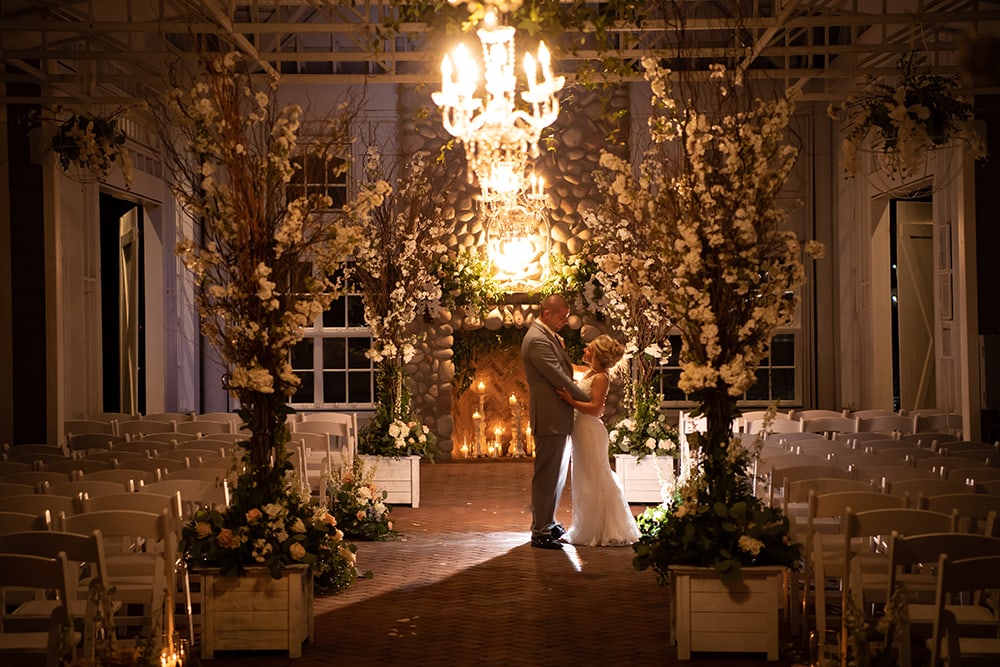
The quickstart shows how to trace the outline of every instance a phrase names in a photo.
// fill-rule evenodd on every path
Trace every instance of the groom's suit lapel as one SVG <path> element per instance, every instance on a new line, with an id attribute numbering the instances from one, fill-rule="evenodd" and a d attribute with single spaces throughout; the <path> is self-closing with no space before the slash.
<path id="1" fill-rule="evenodd" d="M 572 368 L 572 364 L 565 349 L 555 334 L 550 331 L 549 329 L 539 322 L 535 323 L 538 328 L 555 347 L 560 354 L 564 368 Z"/>

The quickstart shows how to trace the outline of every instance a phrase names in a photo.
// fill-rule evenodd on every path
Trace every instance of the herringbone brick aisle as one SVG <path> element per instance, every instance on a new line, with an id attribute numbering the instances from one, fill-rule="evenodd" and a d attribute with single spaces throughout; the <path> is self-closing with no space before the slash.
<path id="1" fill-rule="evenodd" d="M 668 589 L 657 586 L 654 572 L 633 570 L 630 548 L 578 547 L 559 552 L 535 549 L 528 544 L 530 461 L 473 461 L 421 465 L 421 507 L 396 506 L 392 513 L 398 537 L 386 542 L 358 542 L 358 566 L 375 574 L 341 594 L 317 598 L 315 605 L 315 642 L 304 645 L 302 658 L 291 661 L 282 653 L 239 652 L 219 653 L 207 665 L 237 665 L 241 667 L 367 665 L 562 667 L 582 665 L 668 665 L 756 667 L 789 663 L 768 663 L 752 656 L 717 655 L 678 664 L 674 647 L 669 644 Z M 559 518 L 569 526 L 571 515 L 568 487 Z"/>

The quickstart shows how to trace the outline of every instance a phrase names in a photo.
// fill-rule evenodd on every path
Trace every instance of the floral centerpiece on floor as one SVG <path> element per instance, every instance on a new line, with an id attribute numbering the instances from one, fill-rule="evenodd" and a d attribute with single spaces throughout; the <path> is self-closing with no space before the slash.
<path id="1" fill-rule="evenodd" d="M 355 458 L 350 465 L 332 472 L 324 472 L 325 481 L 330 513 L 336 518 L 337 524 L 344 532 L 347 537 L 374 540 L 384 539 L 392 533 L 391 506 L 386 503 L 387 491 L 374 484 L 375 466 L 366 466 L 361 458 Z"/>
<path id="2" fill-rule="evenodd" d="M 50 143 L 62 169 L 73 180 L 85 183 L 94 183 L 106 180 L 115 164 L 120 166 L 127 187 L 131 186 L 133 169 L 131 159 L 125 146 L 128 137 L 118 126 L 117 117 L 126 112 L 123 107 L 109 114 L 75 113 L 62 121 Z"/>
<path id="3" fill-rule="evenodd" d="M 767 509 L 753 494 L 748 467 L 751 453 L 731 434 L 737 399 L 756 381 L 755 371 L 777 327 L 791 323 L 797 303 L 797 288 L 804 282 L 803 247 L 793 232 L 783 229 L 787 215 L 778 198 L 798 152 L 789 142 L 788 126 L 794 105 L 787 98 L 766 102 L 749 95 L 721 65 L 712 66 L 707 85 L 679 79 L 687 88 L 674 94 L 669 72 L 649 57 L 642 62 L 652 92 L 651 145 L 635 173 L 630 163 L 611 153 L 603 154 L 598 182 L 606 198 L 594 217 L 603 225 L 645 235 L 646 253 L 658 262 L 642 275 L 650 300 L 681 336 L 679 387 L 697 404 L 691 415 L 705 417 L 706 431 L 688 436 L 694 463 L 672 503 L 647 511 L 639 521 L 644 535 L 634 547 L 636 568 L 653 568 L 663 581 L 671 564 L 712 566 L 727 583 L 740 578 L 741 566 L 755 564 L 796 565 L 800 546 L 788 542 L 789 523 L 779 510 Z M 616 266 L 633 260 L 612 252 L 595 258 L 613 278 Z M 805 251 L 819 253 L 821 246 L 809 242 Z"/>
<path id="4" fill-rule="evenodd" d="M 377 383 L 380 389 L 375 413 L 367 425 L 362 429 L 359 440 L 359 451 L 364 454 L 396 458 L 415 455 L 432 461 L 437 451 L 436 436 L 427 425 L 423 424 L 412 417 L 410 407 L 410 396 L 400 367 L 390 366 L 380 368 L 377 377 Z"/>
<path id="5" fill-rule="evenodd" d="M 332 579 L 350 578 L 339 546 L 329 549 L 322 517 L 315 519 L 314 510 L 286 488 L 289 399 L 300 383 L 290 364 L 290 353 L 305 331 L 341 291 L 332 279 L 352 252 L 359 235 L 358 229 L 332 218 L 332 200 L 324 189 L 292 188 L 306 161 L 328 163 L 332 169 L 347 169 L 352 133 L 353 106 L 344 102 L 325 118 L 309 120 L 298 105 L 275 106 L 275 88 L 261 90 L 235 52 L 223 57 L 204 61 L 199 72 L 175 72 L 175 86 L 167 92 L 156 115 L 175 195 L 192 222 L 185 239 L 177 244 L 177 253 L 192 273 L 202 332 L 219 353 L 227 369 L 223 385 L 240 403 L 239 413 L 250 433 L 245 449 L 244 470 L 233 492 L 230 511 L 209 510 L 185 530 L 189 561 L 220 566 L 225 574 L 239 575 L 247 565 L 261 564 L 279 576 L 281 565 L 294 562 L 313 564 L 320 579 L 333 570 Z"/>
<path id="6" fill-rule="evenodd" d="M 441 221 L 445 219 L 442 204 L 450 199 L 444 194 L 459 178 L 431 160 L 426 152 L 416 153 L 404 164 L 394 187 L 387 179 L 380 152 L 370 147 L 366 155 L 365 178 L 356 201 L 344 207 L 345 217 L 363 231 L 352 261 L 347 268 L 347 280 L 362 293 L 366 320 L 373 340 L 368 355 L 377 365 L 378 403 L 374 417 L 359 435 L 359 451 L 364 454 L 399 456 L 417 454 L 431 458 L 434 451 L 434 439 L 418 417 L 411 413 L 408 389 L 403 368 L 417 353 L 417 346 L 425 334 L 415 323 L 418 316 L 434 319 L 442 307 L 441 283 L 436 268 L 446 251 L 444 240 L 449 231 Z"/>
<path id="7" fill-rule="evenodd" d="M 853 177 L 858 171 L 858 152 L 868 139 L 872 150 L 879 154 L 882 167 L 891 175 L 904 180 L 921 174 L 930 151 L 954 143 L 964 144 L 970 149 L 973 159 L 981 159 L 986 153 L 984 141 L 972 127 L 973 107 L 955 94 L 959 84 L 957 77 L 931 74 L 921 71 L 925 59 L 912 52 L 900 57 L 898 64 L 899 76 L 894 86 L 871 78 L 860 92 L 849 96 L 843 104 L 830 106 L 828 110 L 832 118 L 842 120 L 845 137 L 842 146 L 845 174 Z"/>
<path id="8" fill-rule="evenodd" d="M 228 507 L 206 507 L 197 511 L 192 522 L 183 527 L 180 548 L 188 567 L 218 567 L 224 576 L 240 576 L 249 566 L 266 567 L 274 578 L 280 578 L 282 569 L 290 565 L 303 564 L 312 566 L 314 585 L 319 592 L 336 592 L 349 587 L 357 578 L 355 545 L 344 540 L 344 534 L 337 526 L 337 519 L 327 509 L 313 504 L 309 495 L 289 479 L 292 466 L 287 459 L 268 469 L 263 477 L 245 471 L 238 480 L 236 490 Z"/>
<path id="9" fill-rule="evenodd" d="M 678 441 L 677 430 L 666 421 L 666 416 L 660 409 L 660 395 L 650 391 L 644 391 L 636 399 L 633 413 L 617 422 L 609 433 L 609 454 L 631 454 L 641 459 L 648 455 L 665 456 L 673 456 L 677 449 Z"/>

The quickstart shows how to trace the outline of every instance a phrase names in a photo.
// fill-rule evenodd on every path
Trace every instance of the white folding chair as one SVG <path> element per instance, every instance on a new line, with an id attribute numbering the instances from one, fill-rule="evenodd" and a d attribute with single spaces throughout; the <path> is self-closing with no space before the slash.
<path id="1" fill-rule="evenodd" d="M 951 560 L 947 554 L 942 554 L 938 560 L 932 636 L 928 643 L 931 652 L 930 665 L 934 667 L 945 664 L 943 657 L 947 658 L 947 667 L 961 667 L 962 660 L 970 658 L 989 659 L 995 665 L 1000 659 L 1000 642 L 995 631 L 991 637 L 965 637 L 952 609 L 947 606 L 954 594 L 976 592 L 985 593 L 1000 590 L 1000 555 L 956 560 Z"/>
<path id="2" fill-rule="evenodd" d="M 55 591 L 56 597 L 61 603 L 56 606 L 45 623 L 47 627 L 43 630 L 19 631 L 5 628 L 0 635 L 0 657 L 4 664 L 18 665 L 30 660 L 42 660 L 46 667 L 58 667 L 60 663 L 63 630 L 68 624 L 70 615 L 65 602 L 76 597 L 74 582 L 76 578 L 65 553 L 60 553 L 54 558 L 15 554 L 0 554 L 0 588 L 11 586 L 36 589 L 40 593 Z"/>

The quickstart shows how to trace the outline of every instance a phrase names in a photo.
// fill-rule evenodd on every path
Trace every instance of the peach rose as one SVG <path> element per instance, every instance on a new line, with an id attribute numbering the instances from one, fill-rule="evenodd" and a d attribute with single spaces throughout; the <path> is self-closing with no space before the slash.
<path id="1" fill-rule="evenodd" d="M 298 560 L 302 560 L 306 554 L 306 549 L 300 542 L 296 542 L 289 546 L 289 553 L 293 559 Z"/>
<path id="2" fill-rule="evenodd" d="M 202 539 L 207 537 L 211 534 L 212 530 L 212 526 L 208 522 L 200 521 L 195 524 L 195 530 L 198 537 Z"/>
<path id="3" fill-rule="evenodd" d="M 255 507 L 246 513 L 246 518 L 248 522 L 253 522 L 259 520 L 263 516 L 260 510 Z"/>
<path id="4" fill-rule="evenodd" d="M 234 534 L 231 529 L 226 528 L 221 530 L 216 540 L 218 545 L 223 548 L 233 548 L 237 546 Z"/>

